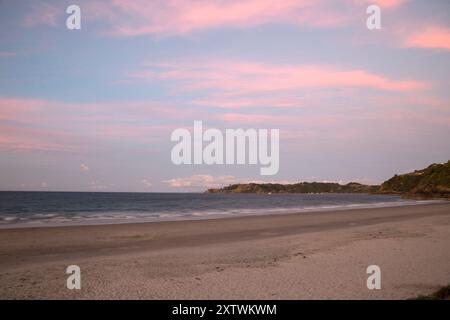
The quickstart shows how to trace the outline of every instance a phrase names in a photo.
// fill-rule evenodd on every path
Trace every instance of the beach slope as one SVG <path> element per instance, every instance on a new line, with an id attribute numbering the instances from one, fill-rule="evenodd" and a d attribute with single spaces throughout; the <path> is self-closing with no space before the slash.
<path id="1" fill-rule="evenodd" d="M 0 299 L 28 298 L 37 299 L 59 298 L 72 299 L 324 299 L 403 299 L 430 293 L 450 283 L 450 203 L 385 208 L 363 209 L 242 217 L 205 220 L 112 225 L 30 228 L 0 230 Z M 66 267 L 77 264 L 81 269 L 81 290 L 66 289 Z M 381 269 L 381 290 L 369 290 L 366 285 L 367 278 L 366 269 L 369 265 L 378 265 Z"/>

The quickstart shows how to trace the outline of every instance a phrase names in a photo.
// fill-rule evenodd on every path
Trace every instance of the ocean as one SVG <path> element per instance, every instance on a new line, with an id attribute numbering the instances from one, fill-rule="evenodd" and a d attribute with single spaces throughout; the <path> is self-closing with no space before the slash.
<path id="1" fill-rule="evenodd" d="M 366 208 L 421 204 L 435 201 L 404 200 L 398 196 L 388 195 L 342 194 L 215 194 L 193 193 L 115 193 L 93 192 L 6 192 L 0 192 L 0 228 L 52 226 L 67 225 L 125 223 L 217 218 L 234 216 L 309 212 L 355 208 Z"/>

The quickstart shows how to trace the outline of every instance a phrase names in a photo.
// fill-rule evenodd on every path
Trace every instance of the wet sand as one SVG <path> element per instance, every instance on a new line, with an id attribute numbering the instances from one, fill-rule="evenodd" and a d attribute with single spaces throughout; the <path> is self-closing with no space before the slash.
<path id="1" fill-rule="evenodd" d="M 222 219 L 111 225 L 8 229 L 0 230 L 0 299 L 24 298 L 29 299 L 223 299 L 402 299 L 430 293 L 450 283 L 450 203 L 400 207 L 227 218 Z M 74 264 L 81 268 L 81 290 L 67 290 L 65 267 Z M 381 290 L 368 290 L 366 284 L 368 265 L 378 265 L 381 269 Z"/>

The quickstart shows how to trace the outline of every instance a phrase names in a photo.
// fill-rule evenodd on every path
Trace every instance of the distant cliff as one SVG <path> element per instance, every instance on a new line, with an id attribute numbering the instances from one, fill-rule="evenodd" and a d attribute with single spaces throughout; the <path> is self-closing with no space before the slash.
<path id="1" fill-rule="evenodd" d="M 208 189 L 207 193 L 257 193 L 261 194 L 276 193 L 363 193 L 386 194 L 397 194 L 405 196 L 432 198 L 450 198 L 450 160 L 446 163 L 440 164 L 433 164 L 424 169 L 405 174 L 397 175 L 382 183 L 381 186 L 373 185 L 366 185 L 354 182 L 342 185 L 337 183 L 313 182 L 303 182 L 292 184 L 255 183 L 235 184 L 225 187 L 217 189 Z"/>
<path id="2" fill-rule="evenodd" d="M 450 198 L 450 160 L 446 163 L 440 164 L 433 164 L 422 170 L 417 170 L 413 172 L 399 175 L 396 175 L 383 183 L 380 187 L 379 193 L 392 193 L 415 196 L 428 197 L 437 197 Z"/>
<path id="3" fill-rule="evenodd" d="M 343 185 L 336 183 L 310 182 L 302 182 L 294 184 L 275 184 L 271 183 L 263 184 L 256 183 L 240 184 L 235 184 L 219 189 L 209 189 L 207 193 L 276 193 L 371 193 L 376 192 L 379 188 L 379 186 L 369 186 L 353 182 Z"/>

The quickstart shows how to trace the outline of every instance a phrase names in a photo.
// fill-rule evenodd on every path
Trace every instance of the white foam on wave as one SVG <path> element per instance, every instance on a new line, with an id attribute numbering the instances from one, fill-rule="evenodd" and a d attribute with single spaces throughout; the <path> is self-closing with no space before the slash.
<path id="1" fill-rule="evenodd" d="M 41 226 L 82 225 L 117 224 L 128 222 L 147 222 L 170 221 L 185 220 L 208 219 L 212 219 L 230 216 L 246 216 L 261 215 L 295 213 L 328 211 L 338 210 L 372 208 L 391 207 L 410 205 L 417 205 L 447 202 L 444 200 L 407 200 L 401 199 L 396 201 L 365 203 L 357 203 L 314 205 L 293 207 L 253 208 L 232 208 L 224 210 L 212 209 L 214 210 L 187 210 L 176 212 L 133 212 L 125 211 L 109 212 L 92 214 L 88 212 L 82 212 L 68 216 L 56 213 L 42 214 L 36 214 L 25 217 L 18 217 L 14 215 L 6 215 L 0 216 L 0 228 L 30 227 Z"/>

